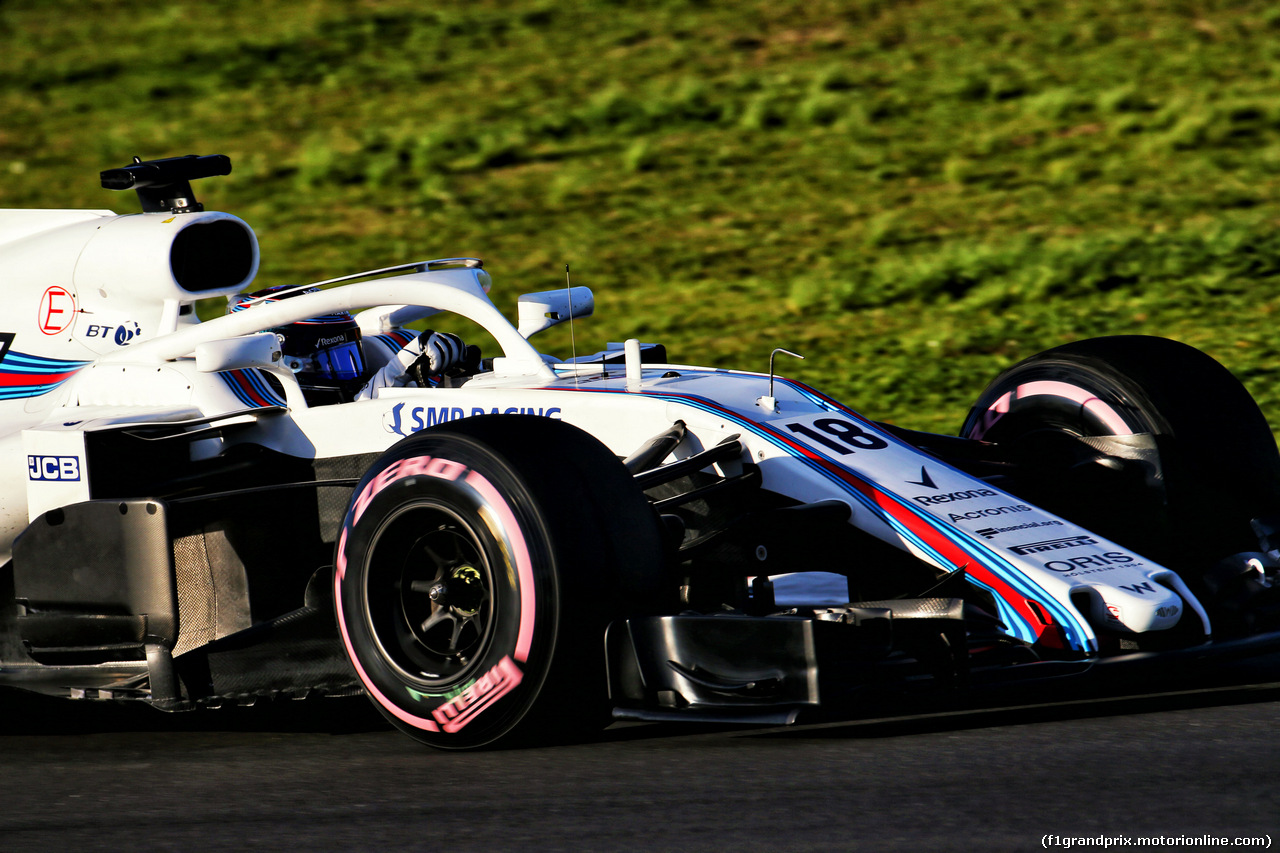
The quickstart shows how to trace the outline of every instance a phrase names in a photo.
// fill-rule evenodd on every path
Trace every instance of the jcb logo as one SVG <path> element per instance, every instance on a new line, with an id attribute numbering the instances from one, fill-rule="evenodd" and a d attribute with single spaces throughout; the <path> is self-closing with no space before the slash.
<path id="1" fill-rule="evenodd" d="M 80 458 L 73 456 L 28 456 L 28 475 L 30 480 L 37 481 L 77 481 L 81 479 L 80 468 Z"/>

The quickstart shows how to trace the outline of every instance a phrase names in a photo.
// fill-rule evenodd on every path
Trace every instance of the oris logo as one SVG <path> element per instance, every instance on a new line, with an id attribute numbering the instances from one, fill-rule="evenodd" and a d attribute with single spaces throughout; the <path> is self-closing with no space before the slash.
<path id="1" fill-rule="evenodd" d="M 1088 571 L 1096 571 L 1134 562 L 1136 558 L 1122 552 L 1110 551 L 1104 553 L 1046 562 L 1044 568 L 1054 572 L 1062 573 Z"/>

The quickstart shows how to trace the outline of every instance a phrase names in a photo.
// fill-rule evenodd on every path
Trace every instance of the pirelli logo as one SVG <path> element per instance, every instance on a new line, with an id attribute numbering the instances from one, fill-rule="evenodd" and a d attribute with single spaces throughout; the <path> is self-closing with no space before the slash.
<path id="1" fill-rule="evenodd" d="M 1027 555 L 1097 544 L 1095 539 L 1087 535 L 1074 536 L 1013 546 L 1007 550 L 1019 555 Z"/>

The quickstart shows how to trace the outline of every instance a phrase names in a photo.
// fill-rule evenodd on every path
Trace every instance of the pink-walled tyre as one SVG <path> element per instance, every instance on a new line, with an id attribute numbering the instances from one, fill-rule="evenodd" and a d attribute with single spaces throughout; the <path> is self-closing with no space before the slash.
<path id="1" fill-rule="evenodd" d="M 543 417 L 504 415 L 476 417 L 432 428 L 398 443 L 373 464 L 355 491 L 336 549 L 335 602 L 340 632 L 351 661 L 375 706 L 398 728 L 433 747 L 460 749 L 513 741 L 551 741 L 593 730 L 607 718 L 603 634 L 610 619 L 651 608 L 659 590 L 662 548 L 657 517 L 618 459 L 593 437 L 572 426 Z"/>
<path id="2" fill-rule="evenodd" d="M 961 435 L 1001 445 L 1019 467 L 1016 490 L 1026 498 L 1177 570 L 1196 588 L 1202 572 L 1226 555 L 1259 548 L 1250 520 L 1280 513 L 1280 454 L 1266 420 L 1245 387 L 1212 357 L 1190 346 L 1163 338 L 1143 336 L 1114 336 L 1071 343 L 1039 353 L 1002 372 L 979 397 L 961 429 Z"/>

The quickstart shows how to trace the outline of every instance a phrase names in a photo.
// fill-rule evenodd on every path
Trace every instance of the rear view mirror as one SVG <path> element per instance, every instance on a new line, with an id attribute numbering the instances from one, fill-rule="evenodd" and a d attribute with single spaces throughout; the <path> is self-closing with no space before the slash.
<path id="1" fill-rule="evenodd" d="M 309 407 L 293 371 L 282 356 L 280 339 L 274 332 L 263 332 L 239 337 L 209 341 L 197 345 L 194 351 L 196 370 L 208 373 L 255 368 L 269 372 L 279 379 L 288 406 L 295 410 L 304 410 Z"/>
<path id="2" fill-rule="evenodd" d="M 590 288 L 583 286 L 526 294 L 518 296 L 518 333 L 527 339 L 540 332 L 569 319 L 590 316 L 594 310 L 594 298 Z"/>
<path id="3" fill-rule="evenodd" d="M 210 341 L 197 345 L 195 349 L 196 369 L 201 372 L 216 372 L 248 368 L 274 368 L 280 363 L 281 349 L 279 338 L 273 333 L 268 332 L 234 338 Z"/>

